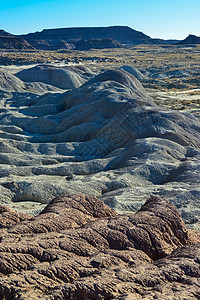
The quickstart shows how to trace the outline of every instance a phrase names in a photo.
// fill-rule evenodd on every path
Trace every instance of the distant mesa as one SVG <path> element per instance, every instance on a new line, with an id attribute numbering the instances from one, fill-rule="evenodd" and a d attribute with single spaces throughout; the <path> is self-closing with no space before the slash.
<path id="1" fill-rule="evenodd" d="M 146 44 L 150 42 L 151 38 L 143 33 L 135 30 L 127 26 L 111 26 L 109 27 L 90 27 L 68 28 L 46 29 L 41 32 L 32 33 L 25 35 L 20 36 L 23 38 L 36 48 L 39 48 L 41 45 L 41 41 L 47 41 L 49 45 L 53 49 L 60 49 L 60 43 L 65 42 L 69 44 L 73 44 L 78 42 L 82 40 L 86 40 L 86 41 L 90 40 L 103 39 L 112 39 L 124 45 L 136 45 L 144 43 Z"/>
<path id="2" fill-rule="evenodd" d="M 174 205 L 162 197 L 151 197 L 136 214 L 131 213 L 122 215 L 115 212 L 96 197 L 84 194 L 68 194 L 54 198 L 41 213 L 34 216 L 16 211 L 0 204 L 0 232 L 1 236 L 0 245 L 1 249 L 0 256 L 1 261 L 0 276 L 0 299 L 40 299 L 44 300 L 55 299 L 114 299 L 118 300 L 139 299 L 199 299 L 199 256 L 200 236 L 198 232 L 187 229 Z"/>
<path id="3" fill-rule="evenodd" d="M 68 49 L 83 50 L 96 49 L 117 48 L 121 47 L 134 46 L 142 44 L 175 44 L 180 41 L 174 40 L 167 40 L 151 38 L 151 37 L 143 33 L 144 32 L 137 31 L 127 26 L 111 26 L 107 27 L 83 27 L 65 28 L 49 29 L 45 29 L 40 32 L 30 33 L 23 35 L 16 36 L 9 33 L 3 30 L 0 30 L 0 49 L 26 49 L 51 50 Z"/>
<path id="4" fill-rule="evenodd" d="M 40 32 L 30 33 L 26 35 L 20 35 L 24 39 L 37 49 L 55 50 L 64 48 L 71 49 L 75 48 L 78 50 L 87 50 L 92 48 L 97 49 L 108 48 L 112 47 L 115 48 L 121 46 L 135 46 L 141 44 L 168 44 L 173 42 L 169 41 L 160 39 L 153 39 L 149 36 L 139 31 L 137 31 L 127 26 L 111 26 L 109 27 L 89 27 L 69 28 L 47 29 Z M 174 39 L 173 43 L 177 42 Z"/>
<path id="5" fill-rule="evenodd" d="M 0 90 L 4 91 L 8 91 L 13 92 L 13 91 L 17 92 L 21 92 L 25 90 L 25 85 L 23 81 L 22 81 L 18 78 L 12 74 L 8 72 L 2 71 L 1 69 L 0 74 Z"/>
<path id="6" fill-rule="evenodd" d="M 200 44 L 200 37 L 199 37 L 195 35 L 190 34 L 187 38 L 181 41 L 180 44 Z"/>

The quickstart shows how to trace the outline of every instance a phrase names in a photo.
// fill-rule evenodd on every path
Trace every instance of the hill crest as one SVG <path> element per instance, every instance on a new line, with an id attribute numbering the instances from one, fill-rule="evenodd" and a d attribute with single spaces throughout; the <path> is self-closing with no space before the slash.
<path id="1" fill-rule="evenodd" d="M 200 37 L 197 36 L 192 34 L 189 34 L 185 39 L 180 42 L 180 44 L 200 44 Z"/>

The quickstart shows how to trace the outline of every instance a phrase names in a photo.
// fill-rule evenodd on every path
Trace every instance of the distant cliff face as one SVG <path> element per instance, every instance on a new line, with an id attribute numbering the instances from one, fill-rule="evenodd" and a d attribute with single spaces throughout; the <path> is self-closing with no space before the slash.
<path id="1" fill-rule="evenodd" d="M 151 43 L 152 39 L 148 36 L 141 32 L 134 30 L 129 27 L 125 26 L 113 26 L 111 27 L 91 27 L 71 28 L 49 29 L 44 30 L 41 32 L 32 33 L 25 35 L 20 36 L 23 38 L 36 48 L 41 49 L 55 49 L 66 48 L 70 47 L 79 41 L 83 40 L 87 41 L 90 40 L 111 39 L 115 41 L 124 45 L 130 45 L 146 44 Z M 102 44 L 98 46 L 102 49 Z M 96 44 L 94 48 L 98 45 Z"/>
<path id="2" fill-rule="evenodd" d="M 180 44 L 200 44 L 200 37 L 199 37 L 195 35 L 189 35 L 187 38 L 180 42 Z"/>
<path id="3" fill-rule="evenodd" d="M 113 26 L 109 27 L 90 27 L 70 28 L 50 29 L 46 29 L 41 32 L 32 33 L 21 36 L 27 40 L 38 39 L 48 39 L 61 40 L 59 39 L 65 40 L 69 42 L 85 39 L 85 40 L 94 39 L 100 39 L 111 38 L 123 44 L 131 44 L 140 42 L 150 40 L 150 37 L 146 35 L 141 32 L 134 30 L 129 27 L 125 26 Z"/>
<path id="4" fill-rule="evenodd" d="M 86 27 L 66 28 L 50 29 L 46 29 L 40 32 L 30 33 L 25 35 L 17 36 L 11 34 L 3 30 L 0 30 L 0 48 L 7 49 L 27 49 L 34 48 L 44 50 L 73 49 L 80 50 L 96 49 L 115 48 L 125 46 L 135 46 L 141 44 L 175 44 L 179 42 L 178 40 L 165 40 L 152 38 L 144 33 L 137 31 L 127 26 L 112 26 L 108 27 Z M 2 40 L 2 36 L 8 39 L 6 40 Z M 21 37 L 21 41 L 19 40 Z"/>

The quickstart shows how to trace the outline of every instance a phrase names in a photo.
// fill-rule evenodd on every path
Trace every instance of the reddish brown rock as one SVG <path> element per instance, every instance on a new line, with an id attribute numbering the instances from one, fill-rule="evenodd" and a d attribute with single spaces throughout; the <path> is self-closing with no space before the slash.
<path id="1" fill-rule="evenodd" d="M 81 194 L 71 194 L 69 195 L 61 196 L 56 198 L 52 200 L 40 214 L 36 217 L 32 217 L 29 221 L 21 223 L 14 227 L 9 230 L 9 232 L 16 233 L 28 234 L 37 233 L 58 232 L 65 229 L 76 228 L 82 226 L 86 224 L 90 221 L 94 221 L 98 218 L 105 217 L 109 217 L 117 215 L 117 213 L 113 211 L 106 205 L 101 201 L 96 198 L 97 197 Z"/>
<path id="2" fill-rule="evenodd" d="M 13 226 L 22 221 L 31 219 L 33 217 L 27 214 L 21 213 L 14 211 L 11 209 L 7 207 L 0 205 L 0 228 L 8 228 Z"/>
<path id="3" fill-rule="evenodd" d="M 67 195 L 53 199 L 38 217 L 27 216 L 8 226 L 1 229 L 0 256 L 0 298 L 13 299 L 127 299 L 200 299 L 200 282 L 200 239 L 198 233 L 188 232 L 175 206 L 164 198 L 152 197 L 136 214 L 118 215 L 100 201 L 94 197 L 85 195 Z M 17 213 L 8 210 L 13 216 Z M 0 222 L 3 217 L 1 213 Z"/>

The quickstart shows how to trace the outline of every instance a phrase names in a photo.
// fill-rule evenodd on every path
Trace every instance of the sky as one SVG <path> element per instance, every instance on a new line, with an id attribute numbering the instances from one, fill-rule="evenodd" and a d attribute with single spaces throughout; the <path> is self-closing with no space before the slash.
<path id="1" fill-rule="evenodd" d="M 0 28 L 13 34 L 25 34 L 31 32 L 41 31 L 44 29 L 53 28 L 76 27 L 87 27 L 122 25 L 128 26 L 136 30 L 141 31 L 153 38 L 174 39 L 183 39 L 190 34 L 194 34 L 200 37 L 200 19 L 199 15 L 200 9 L 200 1 L 198 0 L 115 0 L 0 0 Z"/>

